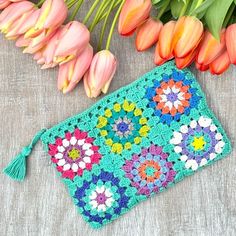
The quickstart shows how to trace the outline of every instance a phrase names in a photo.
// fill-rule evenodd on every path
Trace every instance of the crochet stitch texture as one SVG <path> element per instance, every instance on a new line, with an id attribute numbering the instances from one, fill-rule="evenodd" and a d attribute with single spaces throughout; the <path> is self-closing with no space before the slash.
<path id="1" fill-rule="evenodd" d="M 221 125 L 214 115 L 207 106 L 205 97 L 199 85 L 188 69 L 181 71 L 175 67 L 174 62 L 169 62 L 146 74 L 138 80 L 106 97 L 86 111 L 68 119 L 46 131 L 41 138 L 44 145 L 61 178 L 68 188 L 69 193 L 82 216 L 92 227 L 98 228 L 112 221 L 129 210 L 138 203 L 172 186 L 184 178 L 222 158 L 230 152 L 231 148 L 230 143 Z"/>

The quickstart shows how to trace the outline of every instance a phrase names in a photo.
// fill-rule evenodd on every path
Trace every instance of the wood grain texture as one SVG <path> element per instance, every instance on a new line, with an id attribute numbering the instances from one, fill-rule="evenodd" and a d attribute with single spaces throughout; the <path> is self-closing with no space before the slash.
<path id="1" fill-rule="evenodd" d="M 208 103 L 222 123 L 232 142 L 234 150 L 230 156 L 184 180 L 173 188 L 140 204 L 122 217 L 98 231 L 91 229 L 77 212 L 63 185 L 56 175 L 55 171 L 50 164 L 47 156 L 44 152 L 41 143 L 37 145 L 29 161 L 28 174 L 25 182 L 19 183 L 12 181 L 1 173 L 0 194 L 0 235 L 7 236 L 46 236 L 63 235 L 94 236 L 103 235 L 124 236 L 131 235 L 138 236 L 167 235 L 184 236 L 199 235 L 216 235 L 232 236 L 236 235 L 236 153 L 235 149 L 236 127 L 236 68 L 231 68 L 228 72 L 218 78 L 207 73 L 200 73 L 192 69 L 207 96 Z M 71 93 L 63 96 L 56 88 L 56 82 L 57 70 L 51 70 L 41 71 L 29 55 L 23 55 L 20 49 L 15 48 L 13 42 L 6 41 L 1 35 L 0 40 L 0 142 L 0 169 L 6 166 L 13 156 L 17 154 L 22 146 L 28 144 L 34 134 L 43 127 L 50 127 L 66 118 L 84 110 L 96 102 L 87 98 L 81 84 Z M 152 60 L 152 51 L 140 54 L 135 53 L 132 39 L 123 39 L 117 36 L 112 44 L 112 50 L 117 56 L 120 63 L 118 71 L 110 88 L 110 92 L 130 83 L 140 76 L 154 67 Z"/>

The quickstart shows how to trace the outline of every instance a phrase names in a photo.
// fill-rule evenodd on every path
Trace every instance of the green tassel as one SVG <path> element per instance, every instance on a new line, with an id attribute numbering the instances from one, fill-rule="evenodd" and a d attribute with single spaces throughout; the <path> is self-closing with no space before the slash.
<path id="1" fill-rule="evenodd" d="M 17 181 L 23 181 L 26 175 L 26 159 L 31 153 L 34 147 L 39 140 L 40 138 L 46 130 L 47 129 L 43 129 L 36 134 L 29 145 L 23 148 L 20 154 L 15 157 L 10 163 L 3 171 L 4 173 L 13 179 Z"/>

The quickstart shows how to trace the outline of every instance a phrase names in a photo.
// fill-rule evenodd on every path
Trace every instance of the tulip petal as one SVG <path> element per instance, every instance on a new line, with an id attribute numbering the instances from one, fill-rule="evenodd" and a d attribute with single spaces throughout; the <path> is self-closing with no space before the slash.
<path id="1" fill-rule="evenodd" d="M 219 75 L 226 71 L 229 67 L 231 63 L 230 60 L 227 50 L 226 50 L 218 57 L 209 65 L 210 71 L 213 74 Z"/>
<path id="2" fill-rule="evenodd" d="M 236 23 L 231 25 L 227 28 L 226 33 L 226 45 L 228 53 L 231 63 L 236 65 Z"/>

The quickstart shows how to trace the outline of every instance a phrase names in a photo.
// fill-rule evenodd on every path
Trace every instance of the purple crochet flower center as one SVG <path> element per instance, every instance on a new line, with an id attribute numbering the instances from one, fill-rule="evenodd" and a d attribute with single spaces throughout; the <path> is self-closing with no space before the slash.
<path id="1" fill-rule="evenodd" d="M 99 205 L 104 204 L 105 204 L 105 203 L 108 198 L 105 194 L 104 192 L 102 193 L 98 193 L 96 199 L 96 200 Z"/>
<path id="2" fill-rule="evenodd" d="M 209 160 L 209 155 L 214 152 L 214 148 L 217 143 L 216 139 L 215 138 L 215 132 L 211 131 L 209 127 L 202 128 L 198 123 L 195 129 L 194 127 L 194 129 L 190 127 L 187 134 L 183 134 L 183 139 L 180 145 L 180 146 L 182 149 L 181 153 L 182 155 L 186 155 L 188 158 L 188 160 L 196 160 L 199 165 L 203 157 L 204 158 L 208 160 Z M 195 136 L 193 135 L 197 132 L 202 132 L 209 135 L 210 139 L 211 139 L 210 148 L 204 152 L 200 154 L 194 153 L 189 150 L 187 146 L 187 141 L 190 135 L 191 136 Z"/>

